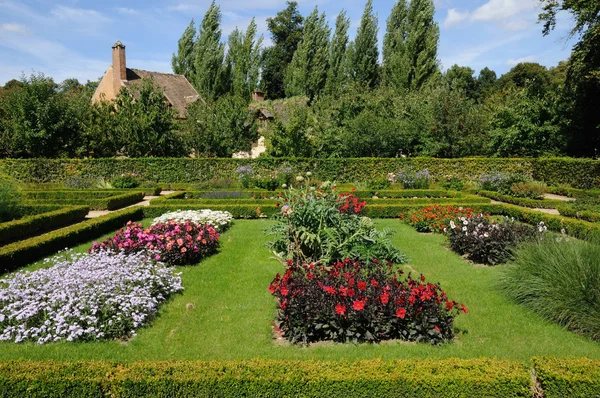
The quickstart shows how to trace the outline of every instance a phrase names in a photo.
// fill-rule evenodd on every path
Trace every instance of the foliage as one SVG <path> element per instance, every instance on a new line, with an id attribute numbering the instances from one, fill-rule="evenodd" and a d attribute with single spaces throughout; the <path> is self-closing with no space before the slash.
<path id="1" fill-rule="evenodd" d="M 517 183 L 512 185 L 510 189 L 513 196 L 522 198 L 526 198 L 539 200 L 544 198 L 545 188 L 542 184 L 527 183 Z"/>
<path id="2" fill-rule="evenodd" d="M 350 26 L 350 19 L 346 16 L 346 11 L 342 10 L 338 15 L 336 19 L 335 30 L 330 46 L 329 65 L 325 90 L 326 94 L 337 94 L 344 88 L 347 81 L 347 77 L 344 68 L 344 66 L 347 61 L 347 48 L 349 40 L 348 34 L 348 30 Z"/>
<path id="3" fill-rule="evenodd" d="M 184 223 L 185 221 L 189 221 L 199 225 L 208 225 L 213 227 L 220 232 L 224 232 L 231 224 L 233 220 L 233 217 L 231 213 L 224 211 L 217 211 L 206 209 L 197 211 L 191 210 L 184 211 L 168 212 L 153 220 L 152 224 L 166 223 L 171 220 L 180 223 Z"/>
<path id="4" fill-rule="evenodd" d="M 396 181 L 402 185 L 404 189 L 428 189 L 432 179 L 428 169 L 417 171 L 411 168 L 405 168 L 396 173 Z"/>
<path id="5" fill-rule="evenodd" d="M 462 180 L 458 177 L 450 175 L 446 175 L 442 181 L 442 187 L 447 190 L 460 191 L 463 189 L 464 185 L 464 181 Z"/>
<path id="6" fill-rule="evenodd" d="M 365 204 L 353 195 L 345 193 L 338 194 L 325 184 L 318 189 L 311 188 L 289 189 L 283 192 L 281 200 L 281 214 L 279 223 L 270 229 L 270 233 L 274 236 L 274 240 L 268 243 L 268 247 L 280 258 L 309 263 L 330 264 L 345 258 L 354 258 L 368 265 L 375 258 L 396 263 L 402 263 L 406 261 L 405 255 L 392 245 L 389 239 L 391 230 L 377 231 L 371 218 L 360 216 Z"/>
<path id="7" fill-rule="evenodd" d="M 196 29 L 193 18 L 188 26 L 187 26 L 178 42 L 177 53 L 172 55 L 172 69 L 175 74 L 184 75 L 189 81 L 193 81 L 196 75 L 195 64 L 195 51 Z"/>
<path id="8" fill-rule="evenodd" d="M 505 218 L 501 223 L 492 220 L 487 215 L 477 215 L 471 218 L 459 217 L 455 222 L 451 220 L 448 232 L 451 249 L 461 255 L 465 255 L 470 260 L 480 264 L 495 265 L 507 262 L 513 256 L 516 245 L 522 242 L 536 237 L 536 233 L 543 234 L 547 228 L 542 221 L 536 229 L 526 224 L 517 223 L 514 219 Z"/>
<path id="9" fill-rule="evenodd" d="M 433 83 L 437 78 L 440 72 L 439 71 L 437 56 L 439 37 L 439 27 L 434 20 L 435 8 L 433 0 L 411 0 L 408 11 L 408 30 L 406 36 L 406 48 L 405 55 L 409 64 L 407 83 L 410 89 L 419 89 Z"/>
<path id="10" fill-rule="evenodd" d="M 600 247 L 596 244 L 565 238 L 550 238 L 521 246 L 516 252 L 513 264 L 505 270 L 502 281 L 503 290 L 513 300 L 534 310 L 545 318 L 556 322 L 570 330 L 586 335 L 595 340 L 600 340 Z"/>
<path id="11" fill-rule="evenodd" d="M 286 1 L 287 7 L 281 11 L 273 18 L 267 18 L 267 25 L 270 32 L 273 46 L 266 48 L 263 54 L 263 67 L 261 77 L 261 85 L 266 94 L 269 99 L 276 99 L 285 97 L 284 80 L 285 72 L 289 64 L 292 60 L 293 56 L 302 37 L 304 19 L 298 10 L 298 3 L 295 1 Z"/>
<path id="12" fill-rule="evenodd" d="M 258 139 L 258 128 L 255 120 L 244 99 L 236 96 L 227 95 L 219 98 L 214 102 L 208 102 L 198 101 L 187 107 L 186 133 L 188 141 L 197 156 L 214 157 L 231 157 L 233 153 L 240 151 L 246 151 L 250 149 L 253 142 Z"/>
<path id="13" fill-rule="evenodd" d="M 192 83 L 202 98 L 208 101 L 215 100 L 224 91 L 222 81 L 223 75 L 224 43 L 221 43 L 221 13 L 220 8 L 213 0 L 206 13 L 200 25 L 197 37 L 194 43 L 194 67 L 195 75 L 193 76 Z"/>
<path id="14" fill-rule="evenodd" d="M 449 86 L 453 89 L 465 94 L 469 98 L 475 100 L 479 99 L 479 85 L 477 79 L 475 79 L 473 75 L 475 72 L 472 68 L 455 64 L 445 71 L 444 78 Z"/>
<path id="15" fill-rule="evenodd" d="M 290 263 L 283 277 L 278 274 L 270 285 L 268 290 L 278 298 L 278 326 L 284 336 L 293 343 L 309 343 L 324 340 L 343 342 L 376 342 L 393 339 L 427 342 L 431 344 L 438 344 L 453 339 L 453 319 L 461 310 L 467 314 L 466 307 L 448 299 L 439 284 L 424 283 L 425 278 L 422 274 L 419 281 L 409 275 L 405 277 L 390 264 L 385 265 L 378 262 L 366 267 L 358 261 L 344 259 L 330 266 L 298 264 Z"/>
<path id="16" fill-rule="evenodd" d="M 548 357 L 544 358 L 533 358 L 532 361 L 534 366 L 536 377 L 540 384 L 545 396 L 549 398 L 558 398 L 567 396 L 580 397 L 590 397 L 600 390 L 600 361 L 586 358 L 555 358 Z"/>
<path id="17" fill-rule="evenodd" d="M 269 155 L 276 157 L 308 157 L 312 156 L 313 150 L 311 140 L 308 135 L 308 131 L 307 123 L 308 113 L 304 108 L 300 108 L 293 114 L 290 122 L 286 124 L 276 120 L 270 140 Z"/>
<path id="18" fill-rule="evenodd" d="M 148 228 L 144 229 L 141 224 L 129 221 L 125 227 L 121 229 L 113 236 L 100 243 L 94 242 L 89 252 L 99 252 L 108 250 L 117 253 L 122 251 L 126 253 L 134 253 L 147 250 L 155 250 L 159 252 L 158 259 L 170 265 L 194 265 L 204 258 L 216 252 L 218 246 L 219 234 L 213 226 L 197 224 L 188 220 L 181 222 L 170 220 L 164 223 L 157 223 Z"/>
<path id="19" fill-rule="evenodd" d="M 125 174 L 119 177 L 118 177 L 112 181 L 112 186 L 115 188 L 122 188 L 126 189 L 139 187 L 140 183 L 134 175 L 130 174 Z"/>
<path id="20" fill-rule="evenodd" d="M 383 49 L 382 83 L 392 87 L 397 91 L 405 90 L 408 86 L 408 80 L 409 68 L 406 44 L 406 40 L 408 28 L 408 5 L 406 0 L 398 0 L 394 5 L 387 20 L 386 28 L 386 32 L 384 36 Z"/>
<path id="21" fill-rule="evenodd" d="M 236 28 L 230 35 L 228 41 L 228 48 L 226 60 L 228 70 L 230 71 L 230 76 L 227 77 L 231 86 L 230 91 L 233 95 L 249 100 L 252 92 L 258 85 L 260 70 L 260 66 L 263 37 L 262 35 L 255 40 L 257 32 L 257 25 L 253 17 L 245 33 Z"/>
<path id="22" fill-rule="evenodd" d="M 146 325 L 157 312 L 159 305 L 171 295 L 183 289 L 180 276 L 154 259 L 152 254 L 142 253 L 131 255 L 110 255 L 106 252 L 90 254 L 79 254 L 68 252 L 46 261 L 51 267 L 29 272 L 20 272 L 0 280 L 0 341 L 13 341 L 17 343 L 31 341 L 41 344 L 60 341 L 78 341 L 123 338 L 135 336 L 135 330 Z"/>
<path id="23" fill-rule="evenodd" d="M 372 0 L 367 0 L 354 42 L 352 57 L 350 60 L 351 73 L 350 78 L 357 86 L 373 89 L 379 84 L 379 68 L 378 64 L 379 52 L 377 44 L 378 24 L 377 15 L 373 12 Z"/>
<path id="24" fill-rule="evenodd" d="M 21 216 L 22 212 L 23 198 L 19 184 L 13 179 L 5 175 L 0 173 L 0 222 L 9 221 Z"/>
<path id="25" fill-rule="evenodd" d="M 412 225 L 419 232 L 446 232 L 450 227 L 450 222 L 459 218 L 470 219 L 479 212 L 469 207 L 465 208 L 451 205 L 444 206 L 439 204 L 434 204 L 434 205 L 420 209 L 410 214 L 401 213 L 400 216 L 404 221 Z"/>
<path id="26" fill-rule="evenodd" d="M 512 193 L 511 189 L 513 185 L 527 182 L 530 180 L 523 174 L 515 173 L 493 172 L 495 173 L 481 174 L 479 181 L 482 190 L 493 191 L 509 195 Z"/>

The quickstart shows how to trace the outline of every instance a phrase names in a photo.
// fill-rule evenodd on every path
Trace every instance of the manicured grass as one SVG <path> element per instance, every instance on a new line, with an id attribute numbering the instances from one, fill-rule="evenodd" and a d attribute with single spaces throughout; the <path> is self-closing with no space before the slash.
<path id="1" fill-rule="evenodd" d="M 270 255 L 264 244 L 268 238 L 263 231 L 273 222 L 265 220 L 236 220 L 234 226 L 223 235 L 220 252 L 195 266 L 181 268 L 185 293 L 176 296 L 165 305 L 151 327 L 139 331 L 138 336 L 127 342 L 77 343 L 64 343 L 45 345 L 0 343 L 0 360 L 20 358 L 33 360 L 50 359 L 66 360 L 85 359 L 100 359 L 122 361 L 161 359 L 208 360 L 265 358 L 280 359 L 295 359 L 438 358 L 450 357 L 471 358 L 487 357 L 527 361 L 533 356 L 583 356 L 600 359 L 600 344 L 565 330 L 525 308 L 511 302 L 503 296 L 498 286 L 501 267 L 476 267 L 445 248 L 446 238 L 440 235 L 420 234 L 397 220 L 378 220 L 377 225 L 397 229 L 395 243 L 412 258 L 406 268 L 422 272 L 431 282 L 440 282 L 451 298 L 466 304 L 471 313 L 457 317 L 455 325 L 460 329 L 455 342 L 442 346 L 394 342 L 374 345 L 315 344 L 311 348 L 276 344 L 271 341 L 271 327 L 275 312 L 275 302 L 266 288 L 274 275 L 284 269 Z M 77 250 L 85 250 L 89 245 L 78 246 Z"/>

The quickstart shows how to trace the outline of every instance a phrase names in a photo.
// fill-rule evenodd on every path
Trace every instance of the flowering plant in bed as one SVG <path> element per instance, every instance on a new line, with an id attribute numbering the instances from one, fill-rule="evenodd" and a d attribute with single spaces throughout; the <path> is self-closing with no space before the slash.
<path id="1" fill-rule="evenodd" d="M 230 225 L 233 219 L 232 213 L 225 211 L 218 211 L 207 209 L 203 209 L 201 210 L 178 210 L 174 212 L 168 212 L 154 219 L 152 224 L 163 224 L 173 220 L 178 223 L 182 223 L 189 221 L 199 225 L 209 225 L 214 227 L 221 232 L 225 231 Z"/>
<path id="2" fill-rule="evenodd" d="M 172 294 L 183 290 L 180 276 L 173 269 L 156 260 L 153 252 L 143 252 L 130 254 L 99 252 L 88 254 L 78 254 L 67 252 L 46 261 L 53 266 L 31 272 L 22 271 L 0 280 L 0 340 L 17 342 L 34 341 L 40 344 L 64 340 L 73 341 L 125 338 L 133 335 L 135 330 L 146 325 L 157 312 L 160 305 Z"/>
<path id="3" fill-rule="evenodd" d="M 500 223 L 483 215 L 477 215 L 471 218 L 462 217 L 450 222 L 448 233 L 451 249 L 461 255 L 466 255 L 468 259 L 481 264 L 494 265 L 507 262 L 511 257 L 516 246 L 523 241 L 534 239 L 544 234 L 547 228 L 542 221 L 536 228 L 526 224 L 518 223 L 513 219 L 506 217 Z"/>
<path id="4" fill-rule="evenodd" d="M 149 249 L 158 251 L 160 260 L 172 265 L 188 265 L 195 264 L 204 258 L 216 252 L 218 246 L 219 234 L 213 226 L 207 225 L 201 225 L 188 221 L 181 223 L 174 221 L 155 224 L 148 228 L 143 229 L 143 225 L 129 221 L 125 228 L 119 230 L 114 236 L 100 243 L 94 242 L 89 252 L 108 250 L 115 252 L 123 251 L 127 253 L 136 252 Z"/>
<path id="5" fill-rule="evenodd" d="M 417 279 L 398 271 L 390 264 L 383 264 L 375 260 L 367 268 L 360 261 L 345 259 L 328 266 L 290 262 L 283 276 L 278 273 L 268 289 L 278 299 L 278 326 L 285 337 L 294 343 L 307 343 L 325 340 L 340 342 L 376 342 L 392 339 L 427 342 L 433 344 L 438 344 L 453 338 L 453 320 L 461 311 L 467 313 L 465 306 L 449 299 L 438 284 L 427 283 L 422 275 Z"/>
<path id="6" fill-rule="evenodd" d="M 480 212 L 473 209 L 453 206 L 445 206 L 436 204 L 425 208 L 420 209 L 409 215 L 403 213 L 399 215 L 404 221 L 410 224 L 419 232 L 436 232 L 443 233 L 448 229 L 451 221 L 463 217 L 469 219 Z"/>

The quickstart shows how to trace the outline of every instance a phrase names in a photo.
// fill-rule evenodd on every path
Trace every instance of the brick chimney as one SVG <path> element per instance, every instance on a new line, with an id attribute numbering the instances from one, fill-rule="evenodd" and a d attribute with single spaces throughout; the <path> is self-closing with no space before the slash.
<path id="1" fill-rule="evenodd" d="M 112 56 L 113 78 L 113 83 L 115 91 L 115 95 L 120 90 L 121 86 L 121 81 L 127 81 L 126 70 L 126 62 L 125 47 L 118 39 L 112 47 Z"/>

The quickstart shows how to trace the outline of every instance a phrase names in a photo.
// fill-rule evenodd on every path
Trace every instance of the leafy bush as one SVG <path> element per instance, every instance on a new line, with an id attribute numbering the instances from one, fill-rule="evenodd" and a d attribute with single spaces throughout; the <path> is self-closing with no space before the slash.
<path id="1" fill-rule="evenodd" d="M 94 242 L 89 252 L 95 252 L 107 250 L 129 253 L 147 250 L 155 250 L 159 252 L 158 259 L 172 265 L 187 265 L 196 264 L 202 259 L 216 252 L 218 245 L 219 234 L 214 227 L 206 225 L 198 225 L 189 221 L 181 223 L 170 221 L 166 223 L 159 223 L 145 229 L 140 224 L 129 221 L 124 229 L 120 229 L 114 236 L 100 243 Z"/>
<path id="2" fill-rule="evenodd" d="M 545 189 L 543 185 L 538 184 L 526 183 L 518 183 L 511 186 L 511 194 L 516 197 L 534 199 L 539 200 L 544 198 Z"/>
<path id="3" fill-rule="evenodd" d="M 280 259 L 292 259 L 309 263 L 327 264 L 346 258 L 362 259 L 366 264 L 375 258 L 402 264 L 407 258 L 391 243 L 389 238 L 394 231 L 389 230 L 377 231 L 371 218 L 359 216 L 366 204 L 350 193 L 337 194 L 329 184 L 323 184 L 318 190 L 313 187 L 298 189 L 289 189 L 283 192 L 281 199 L 282 204 L 278 224 L 271 228 L 271 233 L 275 239 L 267 244 Z"/>
<path id="4" fill-rule="evenodd" d="M 466 208 L 449 205 L 445 206 L 434 204 L 434 205 L 418 210 L 407 216 L 401 212 L 400 217 L 406 222 L 410 223 L 419 232 L 445 232 L 450 226 L 450 221 L 463 217 L 469 219 L 479 212 L 470 208 Z"/>
<path id="5" fill-rule="evenodd" d="M 397 182 L 402 184 L 404 189 L 428 189 L 432 179 L 428 169 L 417 171 L 411 168 L 407 168 L 400 170 L 397 174 Z"/>
<path id="6" fill-rule="evenodd" d="M 447 190 L 461 191 L 463 189 L 464 185 L 464 181 L 459 178 L 454 176 L 446 175 L 442 181 L 442 187 Z"/>
<path id="7" fill-rule="evenodd" d="M 539 241 L 522 245 L 516 252 L 514 261 L 505 271 L 502 282 L 505 293 L 516 301 L 532 309 L 548 319 L 554 321 L 571 330 L 588 336 L 595 340 L 600 340 L 600 245 L 569 239 L 544 239 Z"/>
<path id="8" fill-rule="evenodd" d="M 517 244 L 526 240 L 535 238 L 537 233 L 543 233 L 547 229 L 542 221 L 536 229 L 526 224 L 520 224 L 507 217 L 500 223 L 490 220 L 489 216 L 478 215 L 471 218 L 459 217 L 456 222 L 452 221 L 448 230 L 450 243 L 452 250 L 461 255 L 466 255 L 468 259 L 481 264 L 496 265 L 508 261 L 511 257 Z"/>
<path id="9" fill-rule="evenodd" d="M 232 213 L 225 211 L 217 211 L 206 209 L 201 210 L 193 210 L 170 212 L 164 214 L 154 219 L 152 224 L 166 223 L 170 221 L 174 221 L 178 223 L 184 223 L 185 221 L 189 221 L 199 225 L 209 225 L 222 232 L 228 228 L 233 219 Z"/>
<path id="10" fill-rule="evenodd" d="M 115 188 L 120 189 L 127 189 L 139 187 L 140 183 L 137 178 L 133 175 L 129 174 L 124 174 L 119 177 L 115 178 L 112 182 L 112 186 Z"/>
<path id="11" fill-rule="evenodd" d="M 460 310 L 467 312 L 465 306 L 449 300 L 438 284 L 426 283 L 422 274 L 419 280 L 414 280 L 410 274 L 405 277 L 390 264 L 384 265 L 377 261 L 367 267 L 359 261 L 345 259 L 335 263 L 330 267 L 318 265 L 300 265 L 291 261 L 288 268 L 283 276 L 277 275 L 270 285 L 268 290 L 278 298 L 278 326 L 285 337 L 293 343 L 307 343 L 325 340 L 344 342 L 375 342 L 392 339 L 427 342 L 433 344 L 439 344 L 453 338 L 453 320 Z"/>
<path id="12" fill-rule="evenodd" d="M 77 175 L 71 175 L 65 179 L 64 184 L 66 188 L 71 189 L 86 189 L 93 188 L 98 181 L 96 178 L 87 176 Z"/>
<path id="13" fill-rule="evenodd" d="M 174 273 L 172 269 L 157 261 L 152 253 L 142 253 L 127 255 L 121 253 L 114 255 L 102 251 L 92 254 L 66 253 L 45 261 L 53 266 L 31 272 L 20 272 L 0 280 L 0 341 L 12 341 L 17 342 L 34 341 L 40 344 L 64 340 L 69 341 L 123 338 L 133 335 L 135 330 L 145 325 L 158 310 L 159 304 L 167 299 L 171 294 L 183 290 L 180 276 Z"/>
<path id="14" fill-rule="evenodd" d="M 372 191 L 385 190 L 389 188 L 391 186 L 392 182 L 386 178 L 379 178 L 381 179 L 376 179 L 368 181 L 366 185 L 367 185 L 367 189 Z"/>
<path id="15" fill-rule="evenodd" d="M 482 174 L 479 179 L 480 185 L 482 190 L 487 190 L 509 195 L 512 193 L 511 188 L 514 184 L 524 183 L 530 180 L 523 174 L 515 173 L 493 172 L 495 173 Z"/>
<path id="16" fill-rule="evenodd" d="M 16 182 L 7 176 L 0 174 L 0 222 L 9 221 L 18 218 L 22 215 L 23 210 L 22 206 L 23 198 L 20 188 Z"/>

